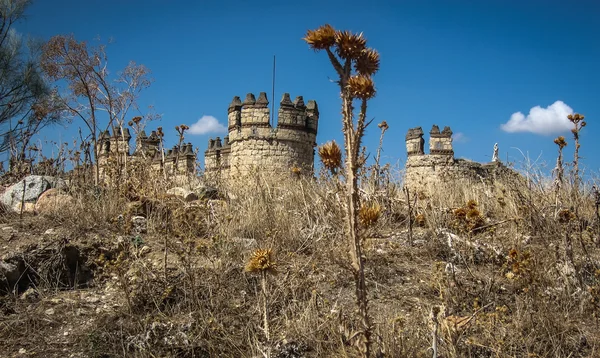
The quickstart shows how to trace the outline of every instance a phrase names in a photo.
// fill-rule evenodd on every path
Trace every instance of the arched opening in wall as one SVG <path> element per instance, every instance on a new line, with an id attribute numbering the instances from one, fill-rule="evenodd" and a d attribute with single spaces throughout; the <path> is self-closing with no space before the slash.
<path id="1" fill-rule="evenodd" d="M 104 154 L 109 154 L 110 152 L 110 141 L 106 141 L 104 144 Z"/>

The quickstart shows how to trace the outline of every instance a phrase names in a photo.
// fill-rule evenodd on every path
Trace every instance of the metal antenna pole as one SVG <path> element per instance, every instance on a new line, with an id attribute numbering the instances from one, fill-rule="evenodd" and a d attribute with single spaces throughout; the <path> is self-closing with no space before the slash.
<path id="1" fill-rule="evenodd" d="M 271 126 L 275 125 L 274 124 L 274 107 L 275 99 L 274 95 L 275 89 L 275 79 L 276 59 L 274 54 L 273 62 L 273 66 L 272 85 L 272 98 L 271 105 L 272 103 L 271 114 Z"/>

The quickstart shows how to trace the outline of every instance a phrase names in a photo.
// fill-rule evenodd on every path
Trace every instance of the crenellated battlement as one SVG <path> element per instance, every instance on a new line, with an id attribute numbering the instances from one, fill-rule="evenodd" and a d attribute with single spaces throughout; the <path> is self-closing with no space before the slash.
<path id="1" fill-rule="evenodd" d="M 228 130 L 231 132 L 237 129 L 249 127 L 264 128 L 272 128 L 272 124 L 270 123 L 271 115 L 269 107 L 269 101 L 265 92 L 260 92 L 257 100 L 253 93 L 248 93 L 242 103 L 240 96 L 234 97 L 228 108 Z M 317 103 L 313 100 L 308 101 L 308 104 L 305 104 L 303 97 L 298 95 L 292 103 L 290 93 L 284 93 L 280 102 L 277 119 L 277 128 L 292 129 L 316 134 L 318 127 L 318 110 Z"/>
<path id="2" fill-rule="evenodd" d="M 429 141 L 429 155 L 438 155 L 450 157 L 453 159 L 454 153 L 452 143 L 452 135 L 453 133 L 449 126 L 444 127 L 444 128 L 441 132 L 435 123 L 429 133 L 430 136 Z M 423 137 L 424 133 L 421 127 L 415 127 L 408 130 L 405 138 L 406 142 L 407 155 L 410 157 L 415 156 L 420 156 L 425 155 L 424 148 L 424 141 Z"/>
<path id="3" fill-rule="evenodd" d="M 208 148 L 205 152 L 205 169 L 207 173 L 218 171 L 228 171 L 232 167 L 234 171 L 247 172 L 250 167 L 265 166 L 269 167 L 278 166 L 298 166 L 312 169 L 314 158 L 314 150 L 318 128 L 319 113 L 316 101 L 310 100 L 306 104 L 302 96 L 297 96 L 293 102 L 289 93 L 284 93 L 279 104 L 276 124 L 271 123 L 272 116 L 266 92 L 260 92 L 258 98 L 252 93 L 248 93 L 243 100 L 238 96 L 234 96 L 228 107 L 228 135 L 222 141 L 219 137 L 209 139 Z"/>
<path id="4" fill-rule="evenodd" d="M 518 180 L 519 175 L 506 167 L 498 161 L 487 163 L 479 163 L 463 159 L 455 159 L 452 141 L 453 130 L 447 126 L 441 131 L 437 125 L 433 125 L 429 133 L 429 154 L 424 153 L 423 129 L 419 127 L 409 129 L 406 135 L 407 158 L 404 176 L 404 185 L 414 191 L 421 192 L 440 190 L 444 183 L 461 181 L 464 185 L 475 186 L 495 181 Z"/>
<path id="5" fill-rule="evenodd" d="M 127 157 L 127 161 L 140 161 L 147 164 L 154 170 L 177 175 L 195 173 L 196 154 L 191 143 L 182 143 L 180 148 L 177 144 L 163 153 L 160 149 L 160 139 L 156 131 L 152 131 L 149 137 L 145 131 L 140 131 L 137 135 L 134 151 L 131 155 L 129 142 L 132 137 L 129 129 L 124 127 L 122 133 L 119 127 L 114 127 L 112 136 L 109 130 L 101 133 L 98 139 L 98 145 L 100 149 L 98 161 L 100 167 L 101 177 L 104 177 L 104 173 L 109 161 L 114 160 L 122 165 Z"/>

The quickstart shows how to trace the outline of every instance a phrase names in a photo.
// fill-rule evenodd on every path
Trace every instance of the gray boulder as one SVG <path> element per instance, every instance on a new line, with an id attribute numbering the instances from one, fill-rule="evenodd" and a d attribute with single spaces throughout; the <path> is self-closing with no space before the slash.
<path id="1" fill-rule="evenodd" d="M 6 189 L 0 198 L 0 201 L 6 206 L 12 208 L 23 200 L 25 203 L 35 203 L 42 193 L 51 188 L 65 188 L 66 185 L 63 179 L 48 176 L 30 175 L 22 180 Z"/>

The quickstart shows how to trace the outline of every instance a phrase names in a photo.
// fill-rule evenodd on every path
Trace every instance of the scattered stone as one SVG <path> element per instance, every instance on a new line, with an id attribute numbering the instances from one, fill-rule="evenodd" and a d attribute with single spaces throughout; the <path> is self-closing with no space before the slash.
<path id="1" fill-rule="evenodd" d="M 235 237 L 230 240 L 234 243 L 240 244 L 243 247 L 247 249 L 250 249 L 256 247 L 257 243 L 258 242 L 254 239 L 246 238 Z"/>
<path id="2" fill-rule="evenodd" d="M 190 202 L 196 200 L 199 198 L 197 194 L 190 190 L 180 187 L 175 187 L 168 190 L 167 194 L 171 195 L 175 195 L 182 198 L 186 202 Z"/>
<path id="3" fill-rule="evenodd" d="M 131 230 L 131 234 L 134 235 L 142 234 L 147 232 L 147 220 L 145 217 L 141 216 L 133 216 L 131 219 L 132 228 Z"/>
<path id="4" fill-rule="evenodd" d="M 47 229 L 44 233 L 44 235 L 52 235 L 56 234 L 56 230 L 53 228 L 49 228 L 51 229 Z"/>
<path id="5" fill-rule="evenodd" d="M 99 301 L 100 299 L 96 296 L 89 296 L 85 298 L 85 301 L 89 303 L 95 303 Z"/>
<path id="6" fill-rule="evenodd" d="M 282 342 L 278 343 L 275 349 L 274 356 L 276 358 L 302 358 L 306 357 L 309 350 L 307 345 L 301 342 L 283 340 Z"/>
<path id="7" fill-rule="evenodd" d="M 205 185 L 201 185 L 194 190 L 197 194 L 199 199 L 208 200 L 213 199 L 217 199 L 219 198 L 219 194 L 217 189 L 213 187 Z"/>
<path id="8" fill-rule="evenodd" d="M 139 254 L 141 256 L 143 256 L 147 254 L 151 251 L 151 248 L 149 246 L 145 245 L 140 249 Z"/>
<path id="9" fill-rule="evenodd" d="M 227 203 L 226 201 L 217 199 L 213 199 L 215 200 L 209 200 L 207 201 L 207 205 L 214 210 L 218 211 L 222 211 L 221 212 L 226 209 L 228 204 Z"/>
<path id="10" fill-rule="evenodd" d="M 14 264 L 1 260 L 0 261 L 0 283 L 6 283 L 7 288 L 9 289 L 17 283 L 20 277 L 21 273 L 18 266 Z"/>
<path id="11" fill-rule="evenodd" d="M 29 287 L 20 297 L 20 299 L 25 300 L 34 300 L 38 298 L 39 296 L 39 294 L 37 290 L 36 291 L 33 287 Z"/>
<path id="12" fill-rule="evenodd" d="M 53 315 L 55 312 L 56 311 L 52 308 L 48 308 L 50 309 L 45 310 L 45 314 L 48 315 Z"/>

